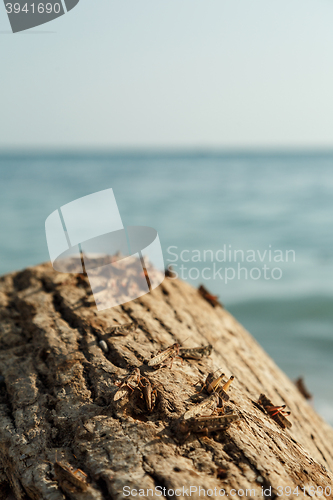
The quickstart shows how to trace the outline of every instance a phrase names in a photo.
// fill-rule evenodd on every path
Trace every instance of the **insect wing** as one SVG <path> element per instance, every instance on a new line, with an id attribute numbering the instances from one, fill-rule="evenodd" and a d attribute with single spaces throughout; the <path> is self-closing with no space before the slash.
<path id="1" fill-rule="evenodd" d="M 150 382 L 146 382 L 143 387 L 142 390 L 147 409 L 149 412 L 152 411 L 152 388 Z"/>
<path id="2" fill-rule="evenodd" d="M 160 364 L 164 361 L 169 357 L 170 357 L 174 349 L 174 347 L 172 346 L 163 351 L 159 354 L 152 358 L 148 361 L 148 366 L 155 366 Z"/>
<path id="3" fill-rule="evenodd" d="M 206 431 L 210 432 L 224 429 L 229 426 L 233 422 L 239 420 L 239 416 L 236 414 L 230 414 L 230 415 L 206 417 L 201 417 L 191 418 L 187 421 L 188 429 L 193 432 L 202 432 Z"/>
<path id="4" fill-rule="evenodd" d="M 283 428 L 290 428 L 292 427 L 292 423 L 283 415 L 280 412 L 273 417 L 272 418 Z"/>
<path id="5" fill-rule="evenodd" d="M 130 333 L 135 331 L 137 327 L 136 323 L 132 322 L 129 322 L 122 325 L 120 325 L 113 327 L 108 328 L 105 330 L 105 334 L 110 335 L 121 335 L 125 336 L 129 334 Z"/>
<path id="6" fill-rule="evenodd" d="M 221 399 L 221 400 L 226 402 L 230 399 L 228 394 L 226 393 L 222 387 L 219 387 L 216 391 L 219 396 Z"/>
<path id="7" fill-rule="evenodd" d="M 123 388 L 118 389 L 114 396 L 114 401 L 117 401 L 121 399 L 128 394 L 128 389 L 125 387 L 121 387 Z"/>
<path id="8" fill-rule="evenodd" d="M 212 395 L 207 398 L 201 403 L 192 407 L 184 414 L 183 419 L 186 420 L 192 417 L 198 416 L 199 415 L 203 413 L 203 411 L 209 411 L 213 412 L 217 406 L 219 401 L 219 396 L 215 393 L 212 394 Z"/>
<path id="9" fill-rule="evenodd" d="M 193 348 L 181 348 L 179 351 L 179 355 L 184 358 L 187 359 L 191 359 L 200 360 L 202 357 L 210 355 L 212 350 L 212 346 L 208 345 L 208 346 Z"/>

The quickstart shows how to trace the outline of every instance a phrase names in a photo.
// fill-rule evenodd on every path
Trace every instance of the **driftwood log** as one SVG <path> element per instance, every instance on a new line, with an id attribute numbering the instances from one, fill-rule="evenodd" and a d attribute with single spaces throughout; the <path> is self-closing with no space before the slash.
<path id="1" fill-rule="evenodd" d="M 97 312 L 87 279 L 83 275 L 58 274 L 48 263 L 0 278 L 0 499 L 95 500 L 134 498 L 136 494 L 159 498 L 164 489 L 166 498 L 201 498 L 205 495 L 219 499 L 223 493 L 234 498 L 309 498 L 318 487 L 323 487 L 323 498 L 333 498 L 333 446 L 333 431 L 318 415 L 293 384 L 242 326 L 223 307 L 214 307 L 188 284 L 168 278 L 153 292 L 124 305 Z M 227 429 L 206 435 L 193 433 L 185 439 L 177 439 L 175 424 L 194 403 L 191 397 L 197 393 L 208 373 L 218 369 L 236 377 L 230 389 L 228 405 L 241 417 Z M 191 347 L 212 344 L 212 354 L 202 359 L 174 359 L 173 366 L 157 369 L 147 366 L 147 361 L 160 350 L 176 342 Z M 139 388 L 129 389 L 122 399 L 114 401 L 118 382 L 136 367 L 155 387 L 157 395 L 154 409 L 148 413 Z M 283 429 L 255 404 L 262 392 L 277 405 L 286 404 L 291 413 L 292 429 Z M 137 329 L 126 336 L 118 335 L 104 338 L 108 351 L 103 350 L 99 342 L 107 328 L 132 321 L 137 322 Z"/>

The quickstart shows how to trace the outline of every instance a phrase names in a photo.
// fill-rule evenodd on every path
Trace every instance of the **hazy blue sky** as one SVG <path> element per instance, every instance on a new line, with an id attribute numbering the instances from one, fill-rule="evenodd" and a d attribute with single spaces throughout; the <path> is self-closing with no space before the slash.
<path id="1" fill-rule="evenodd" d="M 63 17 L 30 31 L 13 35 L 8 33 L 10 29 L 4 6 L 0 4 L 0 147 L 108 147 L 193 147 L 304 147 L 333 147 L 333 0 L 175 0 L 81 0 L 77 7 Z"/>

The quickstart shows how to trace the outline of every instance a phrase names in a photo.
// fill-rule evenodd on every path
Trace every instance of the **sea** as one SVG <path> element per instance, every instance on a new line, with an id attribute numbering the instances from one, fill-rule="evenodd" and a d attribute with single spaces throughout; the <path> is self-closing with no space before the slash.
<path id="1" fill-rule="evenodd" d="M 44 152 L 0 152 L 0 275 L 50 260 L 45 235 L 45 221 L 49 214 L 61 206 L 83 196 L 108 188 L 113 189 L 124 225 L 149 225 L 158 231 L 166 266 L 172 265 L 178 276 L 195 286 L 203 284 L 212 294 L 216 294 L 225 306 L 250 332 L 292 380 L 302 376 L 308 389 L 314 396 L 312 404 L 328 423 L 333 423 L 333 151 L 129 151 Z"/>

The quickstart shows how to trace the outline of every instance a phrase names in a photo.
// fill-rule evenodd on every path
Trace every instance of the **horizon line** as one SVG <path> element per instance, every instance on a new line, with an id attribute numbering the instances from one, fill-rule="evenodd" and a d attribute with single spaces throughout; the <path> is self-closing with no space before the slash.
<path id="1" fill-rule="evenodd" d="M 134 146 L 122 147 L 85 147 L 83 148 L 73 146 L 64 148 L 54 147 L 16 147 L 0 148 L 0 157 L 49 156 L 65 156 L 78 157 L 101 156 L 164 156 L 168 157 L 183 156 L 199 157 L 256 156 L 329 156 L 333 155 L 333 146 L 329 147 L 302 147 L 298 146 L 292 147 L 287 146 L 275 147 L 260 146 L 252 147 L 199 147 L 189 146 L 179 147 L 175 146 L 171 147 L 153 146 L 149 147 L 145 146 L 141 147 Z"/>

